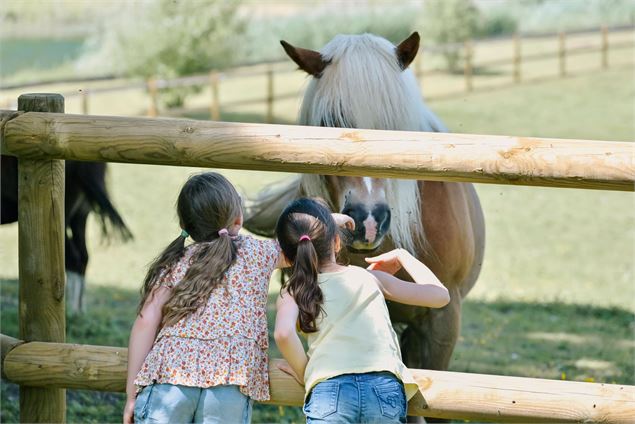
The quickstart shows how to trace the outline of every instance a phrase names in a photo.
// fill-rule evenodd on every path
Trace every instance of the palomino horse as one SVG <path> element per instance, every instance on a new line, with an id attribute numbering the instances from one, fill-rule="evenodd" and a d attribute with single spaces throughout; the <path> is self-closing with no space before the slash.
<path id="1" fill-rule="evenodd" d="M 468 183 L 341 177 L 318 175 L 300 175 L 291 181 L 263 191 L 248 206 L 245 227 L 258 234 L 271 236 L 280 210 L 292 199 L 301 196 L 318 196 L 324 198 L 334 210 L 347 214 L 355 220 L 356 228 L 347 242 L 347 257 L 351 264 L 365 266 L 364 257 L 377 255 L 398 246 L 407 249 L 426 264 L 450 290 L 451 301 L 446 307 L 438 309 L 421 308 L 394 304 L 389 305 L 392 319 L 399 332 L 405 362 L 409 367 L 443 370 L 447 369 L 460 329 L 461 301 L 475 283 L 480 271 L 484 252 L 484 219 L 475 189 Z M 283 48 L 299 67 L 312 76 L 303 99 L 299 120 L 300 125 L 392 130 L 425 131 L 445 131 L 443 125 L 424 104 L 414 75 L 408 68 L 419 48 L 419 35 L 414 33 L 396 47 L 385 39 L 372 35 L 338 35 L 319 52 L 294 47 L 282 40 Z M 400 278 L 409 279 L 402 271 Z"/>

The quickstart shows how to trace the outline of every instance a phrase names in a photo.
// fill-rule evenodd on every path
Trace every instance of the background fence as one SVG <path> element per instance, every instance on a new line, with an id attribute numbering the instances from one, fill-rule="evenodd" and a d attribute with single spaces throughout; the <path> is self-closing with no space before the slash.
<path id="1" fill-rule="evenodd" d="M 578 72 L 578 64 L 570 65 L 573 57 L 597 53 L 595 63 L 586 63 L 584 69 L 606 70 L 611 66 L 610 51 L 634 48 L 633 33 L 631 28 L 616 28 L 612 30 L 604 27 L 594 31 L 585 30 L 570 33 L 522 35 L 518 34 L 511 38 L 496 38 L 433 46 L 422 46 L 412 68 L 423 86 L 427 100 L 457 96 L 470 91 L 500 87 L 548 78 L 562 78 Z M 264 104 L 263 121 L 270 123 L 276 122 L 276 102 L 297 98 L 302 81 L 288 84 L 287 75 L 298 72 L 289 60 L 282 60 L 221 71 L 212 70 L 208 73 L 168 79 L 157 76 L 146 81 L 119 81 L 106 84 L 92 79 L 88 81 L 77 80 L 73 83 L 88 82 L 94 87 L 86 87 L 62 93 L 66 98 L 81 98 L 81 113 L 90 114 L 92 98 L 107 93 L 113 95 L 132 90 L 141 91 L 147 98 L 145 112 L 150 117 L 161 115 L 178 115 L 183 112 L 183 108 L 162 109 L 159 100 L 161 90 L 189 87 L 200 89 L 207 87 L 209 91 L 208 107 L 210 120 L 219 120 L 223 109 L 251 105 Z M 446 51 L 460 51 L 463 61 L 463 71 L 460 75 L 443 69 L 442 54 Z M 236 98 L 223 100 L 222 92 L 224 86 L 235 81 L 239 82 L 253 80 L 247 83 L 250 88 L 247 95 L 231 96 Z M 1 87 L 5 91 L 25 88 L 25 84 Z M 5 98 L 5 107 L 9 109 L 16 107 L 13 99 Z M 276 88 L 277 84 L 291 85 L 294 89 L 281 91 Z M 252 90 L 265 94 L 257 96 L 249 95 Z M 615 39 L 609 40 L 612 33 Z M 549 46 L 544 50 L 545 42 Z M 259 89 L 256 84 L 262 84 Z"/>

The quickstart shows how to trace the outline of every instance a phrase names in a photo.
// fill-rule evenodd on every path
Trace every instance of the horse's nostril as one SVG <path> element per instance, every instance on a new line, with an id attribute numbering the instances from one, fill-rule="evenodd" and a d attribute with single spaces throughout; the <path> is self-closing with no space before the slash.
<path id="1" fill-rule="evenodd" d="M 390 221 L 391 215 L 390 210 L 387 205 L 377 205 L 373 210 L 372 214 L 377 222 L 379 232 L 386 232 L 390 225 Z"/>

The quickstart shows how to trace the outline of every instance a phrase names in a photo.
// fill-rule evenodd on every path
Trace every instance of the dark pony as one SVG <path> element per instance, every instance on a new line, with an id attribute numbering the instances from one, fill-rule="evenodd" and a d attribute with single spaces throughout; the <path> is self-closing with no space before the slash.
<path id="1" fill-rule="evenodd" d="M 103 235 L 108 239 L 114 236 L 124 241 L 132 240 L 132 234 L 110 200 L 105 181 L 106 163 L 65 161 L 65 266 L 67 273 L 67 294 L 71 311 L 76 313 L 84 309 L 83 298 L 85 283 L 85 274 L 89 258 L 86 242 L 86 222 L 90 213 L 95 213 L 99 218 Z M 18 221 L 18 159 L 12 156 L 1 155 L 1 183 L 0 224 L 6 224 Z"/>

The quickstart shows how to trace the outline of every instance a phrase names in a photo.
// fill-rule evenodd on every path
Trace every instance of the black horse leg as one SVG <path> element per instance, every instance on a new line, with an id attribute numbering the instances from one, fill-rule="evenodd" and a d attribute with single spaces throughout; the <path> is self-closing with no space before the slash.
<path id="1" fill-rule="evenodd" d="M 404 362 L 410 368 L 438 370 L 447 370 L 450 362 L 455 345 L 459 335 L 460 327 L 461 298 L 458 290 L 450 290 L 451 300 L 449 304 L 442 308 L 430 309 L 421 321 L 411 322 L 403 332 L 401 338 L 401 346 Z M 427 418 L 426 422 L 448 422 L 445 420 Z M 409 417 L 409 422 L 422 422 L 416 417 Z"/>
<path id="2" fill-rule="evenodd" d="M 12 156 L 1 155 L 0 164 L 0 181 L 1 185 L 0 194 L 0 224 L 12 223 L 18 220 L 18 165 L 17 158 Z"/>
<path id="3" fill-rule="evenodd" d="M 80 208 L 70 219 L 69 226 L 72 233 L 72 238 L 70 242 L 74 255 L 72 263 L 67 262 L 69 287 L 69 297 L 72 313 L 78 313 L 84 312 L 84 306 L 83 297 L 85 289 L 85 274 L 89 257 L 86 242 L 86 226 L 87 218 L 90 212 L 89 208 Z"/>

